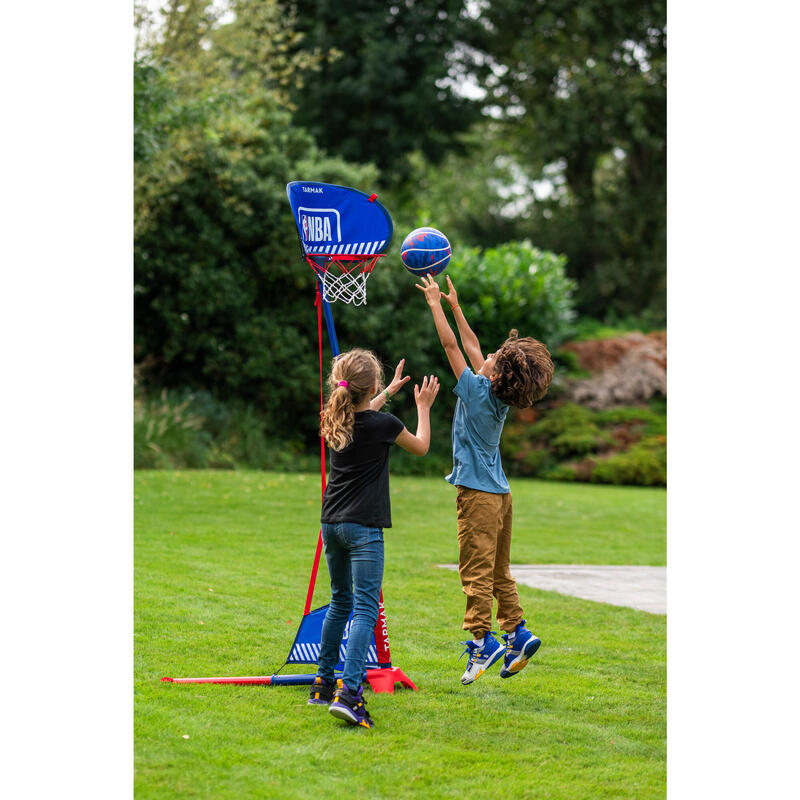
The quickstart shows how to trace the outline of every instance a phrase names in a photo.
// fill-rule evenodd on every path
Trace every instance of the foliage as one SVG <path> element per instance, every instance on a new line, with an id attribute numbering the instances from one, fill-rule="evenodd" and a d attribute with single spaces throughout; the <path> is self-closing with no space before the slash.
<path id="1" fill-rule="evenodd" d="M 321 54 L 320 60 L 300 71 L 292 95 L 297 123 L 307 128 L 325 150 L 351 161 L 376 163 L 385 182 L 409 175 L 407 156 L 418 150 L 431 162 L 439 162 L 446 153 L 459 147 L 458 135 L 480 116 L 477 104 L 453 92 L 447 81 L 447 56 L 454 46 L 462 26 L 460 15 L 463 0 L 432 0 L 391 4 L 367 3 L 362 0 L 285 0 L 284 5 L 294 16 L 300 37 L 297 47 L 298 53 Z"/>
<path id="2" fill-rule="evenodd" d="M 513 193 L 519 184 L 519 171 L 509 158 L 506 144 L 500 141 L 496 121 L 485 119 L 476 124 L 466 133 L 460 136 L 461 149 L 450 153 L 439 162 L 431 163 L 417 150 L 408 157 L 412 175 L 407 181 L 394 183 L 385 189 L 397 219 L 406 230 L 431 225 L 445 232 L 457 252 L 464 247 L 494 248 L 512 240 L 526 238 L 520 226 L 518 200 Z"/>
<path id="3" fill-rule="evenodd" d="M 552 480 L 587 481 L 603 483 L 666 486 L 666 409 L 661 403 L 654 403 L 649 407 L 623 407 L 600 411 L 594 411 L 574 403 L 553 403 L 535 411 L 535 421 L 531 422 L 529 412 L 514 413 L 507 422 L 501 443 L 504 466 L 508 474 L 534 476 Z"/>
<path id="4" fill-rule="evenodd" d="M 662 436 L 653 436 L 644 439 L 630 448 L 627 452 L 618 453 L 598 461 L 591 474 L 591 482 L 596 483 L 627 484 L 646 486 L 666 486 L 666 439 Z"/>
<path id="5" fill-rule="evenodd" d="M 481 251 L 477 248 L 467 248 L 455 253 L 448 268 L 459 295 L 459 301 L 468 312 L 468 320 L 488 349 L 494 349 L 504 341 L 511 327 L 519 328 L 521 336 L 532 336 L 545 342 L 552 351 L 570 335 L 574 318 L 572 299 L 575 283 L 565 276 L 565 257 L 534 248 L 528 241 L 508 243 Z"/>
<path id="6" fill-rule="evenodd" d="M 576 320 L 574 336 L 571 337 L 572 341 L 587 341 L 621 337 L 628 333 L 635 332 L 647 333 L 664 330 L 663 319 L 659 320 L 654 313 L 647 311 L 635 316 L 618 317 L 612 313 L 608 314 L 605 320 L 601 320 L 590 317 L 583 316 Z"/>
<path id="7" fill-rule="evenodd" d="M 175 97 L 174 89 L 170 86 L 166 74 L 154 65 L 137 58 L 134 62 L 134 112 L 133 155 L 135 163 L 146 162 L 162 147 L 168 136 L 170 124 L 170 115 L 166 110 Z"/>
<path id="8" fill-rule="evenodd" d="M 204 421 L 202 417 L 190 411 L 191 396 L 179 401 L 163 390 L 157 398 L 136 401 L 134 408 L 134 468 L 194 468 L 209 466 L 208 454 L 211 442 L 209 434 L 201 429 Z"/>
<path id="9" fill-rule="evenodd" d="M 318 456 L 307 453 L 301 441 L 273 436 L 264 419 L 253 407 L 233 402 L 223 403 L 207 392 L 163 391 L 155 397 L 147 397 L 139 392 L 134 405 L 134 469 L 168 469 L 201 468 L 234 469 L 240 468 L 265 469 L 312 470 L 318 467 Z"/>
<path id="10" fill-rule="evenodd" d="M 659 398 L 650 402 L 649 408 L 635 407 L 620 407 L 592 412 L 598 424 L 607 426 L 625 424 L 634 424 L 643 426 L 643 434 L 666 436 L 666 399 Z"/>
<path id="11" fill-rule="evenodd" d="M 264 74 L 255 57 L 265 52 L 257 37 L 248 52 L 249 78 L 231 82 L 218 77 L 204 81 L 205 74 L 222 75 L 239 63 L 218 43 L 207 52 L 196 38 L 178 48 L 173 36 L 154 50 L 173 59 L 162 63 L 139 61 L 136 70 L 139 150 L 142 156 L 137 181 L 137 224 L 134 248 L 135 356 L 147 388 L 207 390 L 222 398 L 236 398 L 267 409 L 264 419 L 276 429 L 317 425 L 312 402 L 304 419 L 297 420 L 296 397 L 315 395 L 315 369 L 311 359 L 300 358 L 314 346 L 309 307 L 314 285 L 312 273 L 299 263 L 296 234 L 283 187 L 298 176 L 357 185 L 375 181 L 374 170 L 323 157 L 307 134 L 293 126 L 277 90 L 256 89 Z M 179 13 L 177 3 L 170 11 L 187 15 L 199 8 L 195 3 Z M 217 32 L 221 42 L 228 42 L 236 31 Z M 179 18 L 167 30 L 184 31 Z"/>
<path id="12" fill-rule="evenodd" d="M 615 0 L 593 4 L 582 0 L 551 0 L 534 4 L 526 0 L 492 0 L 481 5 L 454 56 L 454 67 L 465 78 L 472 75 L 486 93 L 485 106 L 499 122 L 486 127 L 505 147 L 507 157 L 516 167 L 521 206 L 515 236 L 528 235 L 543 247 L 568 254 L 570 275 L 578 280 L 580 311 L 602 317 L 610 311 L 625 314 L 650 308 L 663 320 L 665 312 L 666 106 L 666 0 Z"/>
<path id="13" fill-rule="evenodd" d="M 140 3 L 136 7 L 139 38 L 134 73 L 135 232 L 146 226 L 153 203 L 190 177 L 199 154 L 211 150 L 222 141 L 239 140 L 239 151 L 231 154 L 234 160 L 248 159 L 243 151 L 256 129 L 275 127 L 275 145 L 282 146 L 281 138 L 291 126 L 287 97 L 293 74 L 313 60 L 307 53 L 288 53 L 297 36 L 290 18 L 275 0 L 253 3 L 230 1 L 231 19 L 223 23 L 224 8 L 208 0 L 172 0 L 159 11 L 160 26 L 152 18 L 158 14 Z M 296 130 L 297 137 L 309 147 L 314 147 L 306 134 Z"/>
<path id="14" fill-rule="evenodd" d="M 552 358 L 556 369 L 556 373 L 560 376 L 564 376 L 568 374 L 570 377 L 577 378 L 589 377 L 591 373 L 580 368 L 577 354 L 573 350 L 563 349 L 558 349 L 551 353 Z M 570 337 L 573 342 L 575 337 Z"/>
<path id="15" fill-rule="evenodd" d="M 272 423 L 281 427 L 296 419 L 295 398 L 314 395 L 315 369 L 312 359 L 303 357 L 313 350 L 313 274 L 299 262 L 295 230 L 284 189 L 301 159 L 311 168 L 315 153 L 312 143 L 293 127 L 280 109 L 264 110 L 261 122 L 243 130 L 224 132 L 214 144 L 202 145 L 195 151 L 185 179 L 151 202 L 147 226 L 137 234 L 135 245 L 135 346 L 138 359 L 148 358 L 146 377 L 151 385 L 205 389 L 225 398 L 236 396 L 269 409 Z M 340 163 L 338 173 L 349 173 L 351 182 L 358 183 L 363 174 Z M 328 178 L 327 169 L 307 170 L 321 179 Z M 304 423 L 316 425 L 313 414 Z"/>

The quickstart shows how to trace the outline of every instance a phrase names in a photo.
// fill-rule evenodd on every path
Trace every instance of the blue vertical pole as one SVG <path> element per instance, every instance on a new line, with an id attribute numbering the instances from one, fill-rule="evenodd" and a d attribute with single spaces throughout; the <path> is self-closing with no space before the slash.
<path id="1" fill-rule="evenodd" d="M 325 296 L 324 288 L 321 282 L 317 278 L 319 286 L 323 312 L 325 319 L 330 344 L 333 356 L 338 356 L 340 352 L 330 305 Z"/>

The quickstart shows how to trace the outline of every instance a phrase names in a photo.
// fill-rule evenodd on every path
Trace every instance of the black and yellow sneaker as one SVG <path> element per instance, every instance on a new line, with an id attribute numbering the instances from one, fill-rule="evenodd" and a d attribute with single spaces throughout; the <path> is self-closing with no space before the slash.
<path id="1" fill-rule="evenodd" d="M 347 722 L 352 725 L 357 725 L 372 729 L 374 724 L 365 708 L 362 685 L 355 694 L 351 693 L 347 687 L 342 684 L 335 692 L 333 699 L 328 709 L 332 715 Z"/>
<path id="2" fill-rule="evenodd" d="M 342 680 L 330 682 L 316 675 L 314 683 L 311 687 L 308 705 L 327 705 L 332 701 L 337 685 L 342 685 Z"/>

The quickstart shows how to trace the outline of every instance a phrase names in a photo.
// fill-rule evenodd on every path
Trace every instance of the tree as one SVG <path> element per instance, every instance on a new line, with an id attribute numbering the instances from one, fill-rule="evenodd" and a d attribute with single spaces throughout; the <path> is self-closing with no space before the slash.
<path id="1" fill-rule="evenodd" d="M 472 74 L 487 93 L 485 105 L 502 123 L 500 134 L 533 193 L 533 182 L 544 179 L 554 182 L 551 197 L 533 203 L 521 220 L 519 233 L 529 233 L 541 246 L 568 254 L 570 274 L 578 280 L 580 310 L 601 316 L 611 308 L 623 314 L 649 307 L 664 311 L 666 147 L 666 0 L 492 0 L 481 5 L 480 16 L 473 19 L 456 59 L 463 78 Z"/>
<path id="2" fill-rule="evenodd" d="M 270 1 L 222 26 L 209 17 L 209 3 L 170 4 L 160 38 L 149 42 L 135 64 L 135 120 L 136 216 L 134 254 L 135 357 L 146 387 L 207 389 L 217 397 L 258 404 L 275 430 L 290 430 L 298 421 L 295 397 L 313 395 L 316 372 L 313 361 L 302 358 L 314 344 L 309 305 L 315 287 L 312 273 L 302 263 L 284 185 L 302 174 L 310 179 L 368 185 L 375 183 L 375 169 L 324 158 L 308 134 L 293 124 L 281 84 L 291 63 L 302 63 L 304 56 L 285 55 L 291 32 Z M 312 405 L 308 405 L 305 427 L 317 424 Z"/>
<path id="3" fill-rule="evenodd" d="M 291 96 L 296 107 L 295 119 L 309 130 L 319 144 L 329 152 L 350 161 L 376 163 L 387 183 L 409 175 L 408 155 L 418 149 L 431 162 L 439 162 L 446 153 L 459 147 L 458 133 L 465 131 L 480 115 L 478 105 L 452 91 L 447 57 L 460 33 L 462 0 L 407 0 L 388 5 L 367 0 L 286 0 L 286 7 L 294 13 L 297 29 L 303 36 L 297 47 L 309 54 L 319 54 L 321 61 L 302 70 Z"/>

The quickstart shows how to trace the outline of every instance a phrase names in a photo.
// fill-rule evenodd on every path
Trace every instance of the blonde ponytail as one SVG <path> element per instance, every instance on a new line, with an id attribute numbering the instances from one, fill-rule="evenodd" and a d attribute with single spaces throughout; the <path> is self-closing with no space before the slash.
<path id="1" fill-rule="evenodd" d="M 329 397 L 324 409 L 320 431 L 325 440 L 333 450 L 340 451 L 352 442 L 354 423 L 354 408 L 370 395 L 375 385 L 382 390 L 382 367 L 377 357 L 371 351 L 360 349 L 353 349 L 341 355 L 334 360 L 328 379 Z"/>

